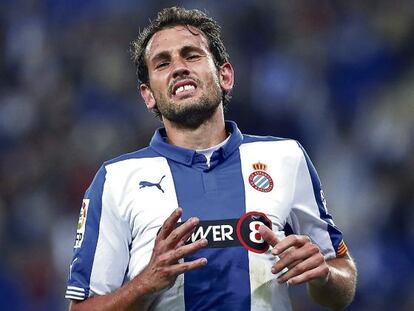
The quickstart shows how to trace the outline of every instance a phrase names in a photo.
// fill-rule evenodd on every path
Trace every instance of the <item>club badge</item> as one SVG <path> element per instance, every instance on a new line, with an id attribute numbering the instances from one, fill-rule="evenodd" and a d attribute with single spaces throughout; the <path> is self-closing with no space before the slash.
<path id="1" fill-rule="evenodd" d="M 254 163 L 252 166 L 255 171 L 249 175 L 249 182 L 252 187 L 257 190 L 263 192 L 270 192 L 273 188 L 274 184 L 273 180 L 270 175 L 265 172 L 266 170 L 266 164 L 265 164 L 258 162 L 259 163 Z"/>

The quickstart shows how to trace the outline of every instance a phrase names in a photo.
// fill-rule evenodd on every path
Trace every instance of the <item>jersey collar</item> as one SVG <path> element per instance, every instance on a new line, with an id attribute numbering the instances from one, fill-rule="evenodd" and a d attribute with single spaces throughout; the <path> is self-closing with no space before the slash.
<path id="1" fill-rule="evenodd" d="M 170 159 L 183 164 L 190 166 L 193 164 L 196 151 L 169 144 L 165 141 L 166 135 L 165 127 L 157 129 L 152 138 L 150 143 L 150 147 L 163 156 Z M 219 149 L 220 153 L 224 159 L 230 156 L 240 145 L 242 143 L 243 137 L 235 122 L 231 121 L 226 121 L 225 123 L 226 129 L 231 135 L 228 142 L 223 146 Z"/>

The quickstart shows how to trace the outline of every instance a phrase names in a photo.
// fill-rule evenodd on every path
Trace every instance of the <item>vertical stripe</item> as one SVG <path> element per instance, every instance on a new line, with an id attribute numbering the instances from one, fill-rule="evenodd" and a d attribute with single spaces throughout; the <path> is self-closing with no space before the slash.
<path id="1" fill-rule="evenodd" d="M 214 310 L 219 311 L 226 311 L 231 310 L 250 311 L 250 294 L 249 271 L 247 250 L 241 247 L 217 248 L 207 248 L 185 258 L 186 262 L 202 257 L 208 258 L 208 264 L 204 267 L 185 273 L 184 281 L 185 310 L 190 311 Z M 239 152 L 233 152 L 226 160 L 210 170 L 180 165 L 173 161 L 169 161 L 172 172 L 179 204 L 183 209 L 183 221 L 194 216 L 198 217 L 202 220 L 213 220 L 238 218 L 245 213 L 244 190 L 240 168 Z"/>
<path id="2" fill-rule="evenodd" d="M 262 311 L 275 310 L 280 311 L 291 310 L 291 305 L 286 284 L 281 284 L 277 283 L 275 275 L 271 273 L 271 267 L 275 262 L 275 258 L 270 251 L 260 254 L 249 252 L 249 262 L 251 294 L 251 311 Z M 254 172 L 252 165 L 257 162 L 265 163 L 270 165 L 273 161 L 277 161 L 277 156 L 278 152 L 272 152 L 271 146 L 276 146 L 273 142 L 266 143 L 262 142 L 245 144 L 240 147 L 240 152 L 241 164 L 245 189 L 246 212 L 256 211 L 265 213 L 267 216 L 279 214 L 272 210 L 273 206 L 272 201 L 276 202 L 275 189 L 268 193 L 261 192 L 253 188 L 248 182 L 250 174 Z M 271 157 L 273 160 L 266 160 L 266 157 Z M 275 223 L 273 223 L 274 230 L 276 228 Z M 269 175 L 275 177 L 274 173 Z"/>
<path id="3" fill-rule="evenodd" d="M 313 164 L 308 155 L 301 145 L 299 145 L 303 151 L 307 166 L 311 179 L 313 191 L 320 215 L 321 219 L 326 220 L 328 232 L 333 246 L 337 253 L 339 245 L 342 240 L 342 235 L 341 231 L 337 228 L 333 222 L 332 217 L 328 212 L 322 201 L 321 190 L 321 183 L 315 168 Z"/>
<path id="4" fill-rule="evenodd" d="M 152 157 L 148 158 L 131 159 L 107 165 L 107 184 L 104 188 L 100 235 L 96 252 L 96 258 L 91 280 L 91 288 L 99 288 L 102 293 L 112 292 L 137 275 L 146 267 L 151 257 L 157 233 L 167 217 L 178 207 L 173 179 L 167 160 L 163 157 Z M 182 311 L 184 307 L 183 286 L 183 278 L 181 274 L 176 280 L 173 286 L 152 297 L 151 310 L 159 310 Z M 116 265 L 112 264 L 115 259 Z"/>
<path id="5" fill-rule="evenodd" d="M 97 173 L 91 185 L 86 192 L 85 198 L 90 200 L 87 213 L 86 225 L 84 235 L 84 239 L 80 248 L 75 249 L 73 257 L 68 285 L 83 288 L 85 289 L 85 298 L 89 297 L 90 280 L 95 254 L 99 233 L 99 226 L 102 208 L 102 194 L 105 181 L 106 171 L 104 167 L 101 167 Z"/>

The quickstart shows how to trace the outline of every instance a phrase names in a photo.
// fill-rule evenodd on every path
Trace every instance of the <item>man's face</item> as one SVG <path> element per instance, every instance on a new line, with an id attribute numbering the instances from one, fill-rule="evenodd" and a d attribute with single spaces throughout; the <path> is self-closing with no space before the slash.
<path id="1" fill-rule="evenodd" d="M 145 57 L 149 75 L 149 85 L 140 85 L 141 93 L 149 108 L 157 107 L 163 118 L 175 123 L 176 125 L 187 128 L 196 128 L 212 116 L 221 102 L 222 94 L 218 71 L 214 63 L 212 55 L 208 47 L 208 42 L 204 35 L 196 28 L 189 26 L 177 26 L 162 30 L 154 34 L 147 46 Z"/>

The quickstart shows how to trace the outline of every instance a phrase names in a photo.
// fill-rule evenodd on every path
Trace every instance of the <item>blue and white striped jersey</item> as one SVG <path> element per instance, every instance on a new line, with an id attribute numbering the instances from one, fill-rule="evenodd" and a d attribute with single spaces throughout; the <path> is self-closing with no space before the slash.
<path id="1" fill-rule="evenodd" d="M 292 233 L 308 235 L 319 247 L 326 258 L 345 255 L 346 247 L 342 240 L 342 234 L 336 227 L 327 211 L 319 179 L 313 165 L 300 145 L 295 140 L 242 135 L 234 122 L 226 122 L 226 126 L 231 135 L 227 143 L 213 153 L 209 167 L 204 156 L 193 151 L 165 143 L 165 129 L 157 130 L 148 147 L 104 163 L 95 177 L 84 198 L 77 230 L 73 259 L 70 268 L 66 297 L 77 300 L 83 300 L 94 295 L 103 295 L 114 291 L 140 273 L 149 262 L 157 232 L 167 217 L 179 206 L 183 209 L 182 222 L 196 215 L 202 223 L 190 239 L 209 237 L 209 247 L 201 250 L 183 260 L 205 257 L 209 260 L 206 266 L 179 276 L 173 287 L 155 296 L 150 310 L 252 310 L 291 310 L 287 285 L 278 283 L 270 269 L 276 260 L 257 232 L 260 221 L 265 223 L 281 236 Z"/>

